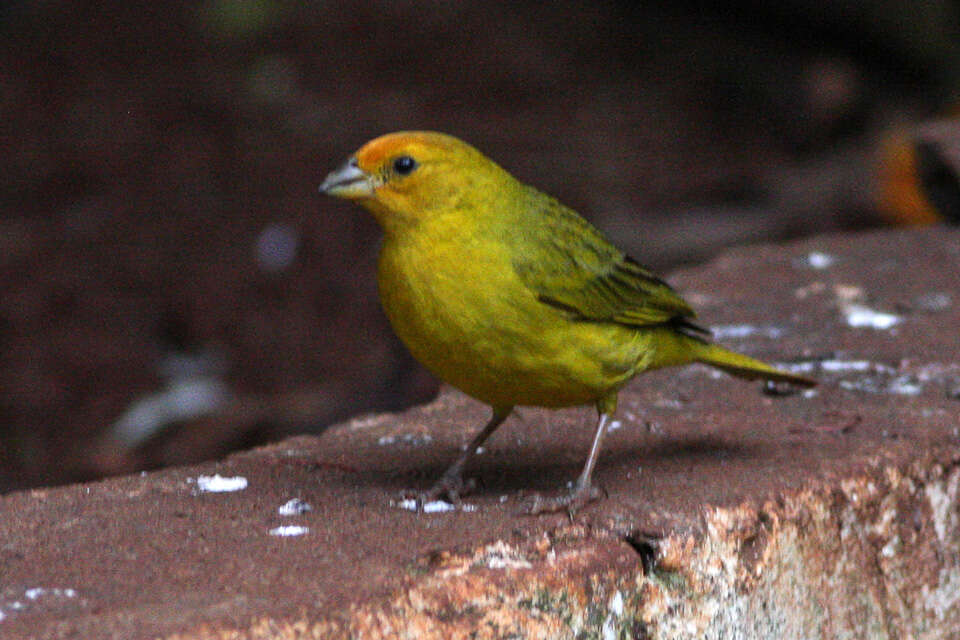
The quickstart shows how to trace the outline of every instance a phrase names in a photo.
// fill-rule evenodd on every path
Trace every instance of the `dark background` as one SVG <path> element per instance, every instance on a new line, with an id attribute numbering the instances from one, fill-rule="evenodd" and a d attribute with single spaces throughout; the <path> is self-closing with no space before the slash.
<path id="1" fill-rule="evenodd" d="M 364 141 L 391 130 L 424 128 L 446 131 L 470 141 L 511 171 L 578 209 L 641 261 L 659 269 L 706 259 L 726 245 L 877 225 L 875 174 L 879 144 L 889 130 L 942 112 L 960 87 L 960 12 L 955 2 L 901 0 L 680 2 L 668 0 L 639 3 L 379 2 L 304 3 L 280 0 L 183 2 L 4 2 L 0 9 L 0 491 L 221 456 L 227 451 L 326 425 L 357 413 L 394 409 L 428 398 L 437 384 L 403 351 L 379 310 L 374 275 L 379 229 L 364 211 L 316 193 L 321 179 Z M 177 390 L 189 400 L 211 384 L 226 392 L 215 409 L 185 418 L 164 393 Z M 165 429 L 122 440 L 113 427 L 133 407 Z"/>

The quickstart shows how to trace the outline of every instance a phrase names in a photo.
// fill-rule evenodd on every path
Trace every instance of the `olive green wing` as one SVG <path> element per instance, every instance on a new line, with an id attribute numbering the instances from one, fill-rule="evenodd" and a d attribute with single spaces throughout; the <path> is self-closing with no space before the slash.
<path id="1" fill-rule="evenodd" d="M 524 223 L 516 225 L 511 244 L 515 247 L 512 256 L 514 268 L 525 285 L 544 303 L 567 312 L 577 319 L 590 321 L 613 322 L 631 326 L 674 324 L 705 333 L 687 320 L 695 317 L 694 311 L 668 284 L 608 242 L 595 228 L 573 211 L 538 191 L 527 209 L 528 216 Z"/>

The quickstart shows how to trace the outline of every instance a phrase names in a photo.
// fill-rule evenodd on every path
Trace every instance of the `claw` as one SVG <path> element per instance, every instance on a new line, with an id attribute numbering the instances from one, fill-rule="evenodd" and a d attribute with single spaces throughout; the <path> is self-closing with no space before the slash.
<path id="1" fill-rule="evenodd" d="M 580 485 L 579 483 L 567 494 L 554 497 L 544 497 L 536 493 L 526 507 L 525 512 L 530 515 L 537 515 L 543 513 L 551 513 L 565 510 L 572 520 L 580 509 L 591 502 L 599 499 L 605 495 L 604 490 L 591 484 Z"/>
<path id="2" fill-rule="evenodd" d="M 477 482 L 472 478 L 465 481 L 459 474 L 452 474 L 446 473 L 429 489 L 422 492 L 405 491 L 402 495 L 405 499 L 412 499 L 416 501 L 417 511 L 422 513 L 425 504 L 435 500 L 444 498 L 457 509 L 462 509 L 461 496 L 465 495 L 474 490 Z"/>
<path id="3" fill-rule="evenodd" d="M 417 510 L 422 513 L 424 504 L 445 495 L 457 509 L 463 508 L 460 497 L 472 491 L 476 487 L 473 479 L 463 481 L 463 470 L 471 458 L 475 455 L 477 450 L 496 429 L 511 413 L 513 407 L 494 407 L 491 418 L 483 428 L 471 441 L 454 462 L 431 488 L 421 493 L 404 492 L 412 495 L 405 495 L 405 499 L 415 499 L 417 503 Z"/>

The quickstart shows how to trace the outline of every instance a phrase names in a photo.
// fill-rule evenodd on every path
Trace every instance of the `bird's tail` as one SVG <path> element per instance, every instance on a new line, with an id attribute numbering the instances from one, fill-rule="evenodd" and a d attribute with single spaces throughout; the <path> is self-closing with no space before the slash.
<path id="1" fill-rule="evenodd" d="M 804 387 L 812 387 L 818 384 L 815 380 L 783 371 L 758 360 L 729 350 L 718 345 L 709 343 L 701 343 L 701 347 L 697 351 L 695 359 L 699 362 L 718 368 L 735 376 L 751 380 L 759 378 L 779 382 L 785 382 Z"/>

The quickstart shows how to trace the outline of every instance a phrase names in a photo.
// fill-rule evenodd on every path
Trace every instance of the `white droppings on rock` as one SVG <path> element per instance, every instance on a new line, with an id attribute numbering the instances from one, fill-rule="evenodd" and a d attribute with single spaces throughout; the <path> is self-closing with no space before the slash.
<path id="1" fill-rule="evenodd" d="M 734 325 L 723 325 L 711 326 L 710 330 L 716 340 L 739 339 L 751 337 L 780 338 L 785 334 L 784 328 L 773 326 L 757 326 L 746 324 L 736 324 Z"/>
<path id="2" fill-rule="evenodd" d="M 901 317 L 894 314 L 879 311 L 872 309 L 860 304 L 846 304 L 842 310 L 848 325 L 855 328 L 870 328 L 880 330 L 887 330 L 898 324 L 902 321 Z"/>
<path id="3" fill-rule="evenodd" d="M 875 370 L 879 371 L 892 372 L 891 368 L 884 365 L 864 360 L 847 361 L 837 360 L 823 360 L 820 364 L 822 370 L 830 372 L 850 372 L 848 371 L 861 372 Z"/>
<path id="4" fill-rule="evenodd" d="M 309 528 L 304 526 L 292 525 L 284 525 L 269 530 L 268 535 L 280 537 L 289 537 L 302 536 L 309 532 Z"/>
<path id="5" fill-rule="evenodd" d="M 308 503 L 297 498 L 293 498 L 282 505 L 278 508 L 278 514 L 282 516 L 292 516 L 301 515 L 312 510 L 312 506 Z"/>
<path id="6" fill-rule="evenodd" d="M 897 376 L 888 382 L 877 376 L 868 376 L 854 380 L 841 380 L 839 384 L 840 388 L 855 391 L 860 391 L 870 393 L 887 393 L 899 395 L 919 395 L 923 390 L 923 383 L 915 376 L 911 375 Z"/>
<path id="7" fill-rule="evenodd" d="M 454 504 L 438 500 L 426 502 L 422 506 L 423 513 L 440 513 L 456 511 L 457 507 Z M 400 508 L 414 512 L 418 511 L 418 501 L 414 499 L 404 499 L 397 502 L 392 502 L 391 504 Z M 461 503 L 460 510 L 466 512 L 473 512 L 477 509 L 476 505 Z"/>
<path id="8" fill-rule="evenodd" d="M 399 434 L 379 437 L 377 443 L 382 446 L 392 445 L 398 443 L 414 446 L 422 446 L 430 443 L 434 439 L 428 434 L 423 434 L 410 433 L 406 434 Z"/>
<path id="9" fill-rule="evenodd" d="M 902 395 L 916 395 L 922 392 L 923 386 L 915 376 L 901 376 L 895 379 L 888 385 L 887 390 L 890 393 Z"/>
<path id="10" fill-rule="evenodd" d="M 196 482 L 198 489 L 203 492 L 233 492 L 243 490 L 248 487 L 248 481 L 244 476 L 224 477 L 216 474 L 212 476 L 198 476 Z"/>
<path id="11" fill-rule="evenodd" d="M 442 501 L 437 500 L 423 503 L 423 513 L 440 513 L 454 511 L 456 510 L 456 505 Z"/>
<path id="12" fill-rule="evenodd" d="M 27 589 L 24 592 L 24 597 L 31 600 L 36 600 L 41 597 L 45 596 L 69 598 L 73 598 L 77 595 L 75 590 L 70 588 L 63 589 L 59 588 L 52 588 L 36 587 Z"/>
<path id="13" fill-rule="evenodd" d="M 52 604 L 51 599 L 69 599 L 76 598 L 78 594 L 75 589 L 69 588 L 34 587 L 23 590 L 23 598 L 28 601 L 35 602 L 42 600 L 46 604 Z M 15 600 L 11 602 L 0 602 L 0 621 L 2 621 L 8 616 L 8 612 L 17 612 L 27 610 L 31 605 L 20 600 Z"/>
<path id="14" fill-rule="evenodd" d="M 885 365 L 881 365 L 865 360 L 855 360 L 847 361 L 832 359 L 827 360 L 821 360 L 797 362 L 778 363 L 777 366 L 793 373 L 809 373 L 817 371 L 834 372 L 846 372 L 850 371 L 859 372 L 869 371 L 877 367 L 885 367 Z"/>
<path id="15" fill-rule="evenodd" d="M 795 373 L 801 373 L 866 374 L 849 379 L 840 380 L 838 384 L 842 389 L 871 393 L 889 393 L 901 395 L 915 395 L 922 392 L 925 376 L 921 373 L 904 375 L 896 377 L 897 369 L 886 364 L 863 360 L 846 360 L 832 359 L 820 361 L 811 361 L 796 363 L 780 363 L 778 366 Z M 805 398 L 816 397 L 816 389 L 803 392 Z"/>

